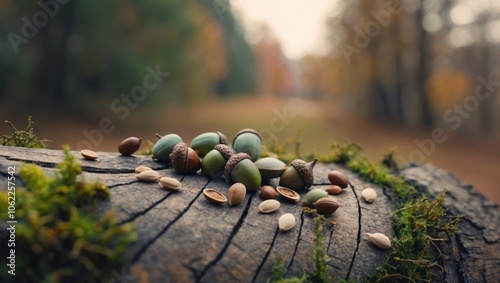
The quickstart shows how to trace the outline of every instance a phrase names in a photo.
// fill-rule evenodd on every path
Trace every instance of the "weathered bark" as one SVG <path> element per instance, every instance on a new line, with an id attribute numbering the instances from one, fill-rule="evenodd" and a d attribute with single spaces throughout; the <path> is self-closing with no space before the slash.
<path id="1" fill-rule="evenodd" d="M 277 257 L 283 260 L 287 276 L 295 275 L 300 276 L 303 272 L 312 270 L 313 219 L 302 212 L 301 205 L 283 201 L 279 211 L 269 215 L 259 214 L 257 207 L 262 202 L 257 193 L 249 193 L 242 204 L 234 207 L 211 205 L 202 195 L 202 188 L 214 188 L 227 194 L 228 183 L 197 174 L 182 176 L 163 164 L 142 156 L 125 157 L 115 153 L 102 153 L 97 161 L 82 160 L 78 152 L 73 152 L 80 160 L 86 180 L 101 180 L 110 186 L 111 198 L 98 207 L 100 214 L 113 209 L 122 223 L 135 223 L 139 238 L 129 249 L 132 264 L 126 268 L 126 275 L 140 282 L 264 282 L 269 276 Z M 363 234 L 376 231 L 395 238 L 390 218 L 393 208 L 390 190 L 364 181 L 358 176 L 342 167 L 331 164 L 319 164 L 314 168 L 315 180 L 314 188 L 328 186 L 327 172 L 333 169 L 341 170 L 349 177 L 350 185 L 343 193 L 335 197 L 341 206 L 332 218 L 338 223 L 332 227 L 325 223 L 323 233 L 324 248 L 329 257 L 330 273 L 334 281 L 341 279 L 361 281 L 380 264 L 388 253 L 369 244 Z M 460 225 L 461 232 L 448 243 L 444 251 L 450 258 L 446 263 L 442 281 L 453 282 L 460 280 L 466 282 L 493 281 L 499 277 L 500 264 L 499 229 L 500 212 L 497 206 L 450 175 L 434 167 L 408 166 L 402 170 L 401 174 L 431 196 L 438 195 L 445 186 L 449 189 L 449 197 L 446 204 L 452 214 L 467 213 L 467 217 Z M 28 149 L 9 147 L 0 147 L 0 175 L 5 177 L 9 166 L 19 167 L 21 162 L 31 162 L 39 164 L 48 173 L 53 172 L 55 165 L 62 160 L 63 154 L 61 150 Z M 169 192 L 157 184 L 142 183 L 135 180 L 133 170 L 140 165 L 150 166 L 165 176 L 171 176 L 180 180 L 184 187 L 180 192 Z M 277 228 L 278 216 L 288 212 L 294 214 L 298 223 L 290 232 L 280 232 Z M 373 204 L 366 204 L 360 197 L 360 190 L 369 186 L 374 188 L 379 196 Z"/>

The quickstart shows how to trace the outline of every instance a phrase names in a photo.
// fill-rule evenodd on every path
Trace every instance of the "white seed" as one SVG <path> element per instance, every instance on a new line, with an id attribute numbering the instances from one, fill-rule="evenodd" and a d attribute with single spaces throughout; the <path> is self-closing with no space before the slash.
<path id="1" fill-rule="evenodd" d="M 246 187 L 244 184 L 240 183 L 235 183 L 229 188 L 228 193 L 229 199 L 229 203 L 231 206 L 240 204 L 244 199 L 246 194 Z"/>
<path id="2" fill-rule="evenodd" d="M 371 188 L 365 188 L 361 193 L 362 198 L 368 203 L 372 203 L 377 197 L 377 194 L 375 190 Z"/>
<path id="3" fill-rule="evenodd" d="M 271 213 L 279 209 L 280 205 L 280 202 L 276 200 L 272 199 L 270 199 L 263 201 L 259 206 L 259 212 L 262 213 Z"/>
<path id="4" fill-rule="evenodd" d="M 149 171 L 154 170 L 146 166 L 142 166 L 142 165 L 136 168 L 135 169 L 135 173 L 138 174 L 145 171 Z"/>
<path id="5" fill-rule="evenodd" d="M 294 215 L 290 213 L 286 213 L 281 216 L 280 217 L 278 220 L 278 224 L 279 230 L 283 231 L 287 231 L 292 229 L 295 225 L 296 224 L 296 220 Z"/>
<path id="6" fill-rule="evenodd" d="M 377 233 L 369 234 L 371 233 L 366 233 L 366 237 L 367 236 L 369 241 L 374 245 L 382 249 L 390 249 L 391 247 L 391 240 L 385 235 L 381 233 Z"/>
<path id="7" fill-rule="evenodd" d="M 159 181 L 160 177 L 159 173 L 155 171 L 151 170 L 149 171 L 144 171 L 135 175 L 136 178 L 141 181 L 146 182 L 150 182 L 154 183 Z"/>
<path id="8" fill-rule="evenodd" d="M 159 179 L 159 183 L 164 187 L 170 190 L 177 191 L 181 189 L 182 187 L 182 183 L 177 180 L 177 179 L 169 177 L 162 177 Z"/>

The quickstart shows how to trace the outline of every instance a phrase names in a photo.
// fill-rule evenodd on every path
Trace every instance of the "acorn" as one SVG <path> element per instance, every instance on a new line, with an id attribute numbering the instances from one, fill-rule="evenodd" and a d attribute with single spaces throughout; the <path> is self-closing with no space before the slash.
<path id="1" fill-rule="evenodd" d="M 226 145 L 228 144 L 226 136 L 220 132 L 210 132 L 199 135 L 192 140 L 190 146 L 200 157 L 203 157 L 217 145 L 222 144 Z"/>
<path id="2" fill-rule="evenodd" d="M 244 129 L 239 131 L 235 137 L 232 144 L 233 149 L 236 154 L 242 152 L 247 153 L 250 157 L 252 161 L 256 161 L 260 157 L 262 148 L 262 140 L 260 136 L 256 130 L 250 129 Z"/>
<path id="3" fill-rule="evenodd" d="M 324 198 L 328 196 L 328 194 L 325 190 L 319 189 L 312 189 L 304 196 L 303 200 L 303 204 L 307 206 L 312 207 L 314 203 L 320 199 Z"/>
<path id="4" fill-rule="evenodd" d="M 206 154 L 202 161 L 201 169 L 203 174 L 214 178 L 223 176 L 226 162 L 228 161 L 233 154 L 232 150 L 229 146 L 222 144 L 218 144 L 210 151 Z"/>
<path id="5" fill-rule="evenodd" d="M 255 163 L 259 170 L 263 179 L 270 179 L 280 177 L 286 169 L 286 164 L 280 160 L 276 158 L 270 157 L 265 157 L 267 158 L 258 159 Z"/>
<path id="6" fill-rule="evenodd" d="M 183 174 L 185 173 L 189 174 L 192 173 L 196 173 L 200 169 L 201 165 L 201 161 L 199 157 L 194 150 L 189 147 L 184 143 L 179 143 L 174 146 L 172 153 L 169 155 L 172 165 L 176 172 Z"/>
<path id="7" fill-rule="evenodd" d="M 129 156 L 138 150 L 141 144 L 142 138 L 133 137 L 129 137 L 125 139 L 118 145 L 118 151 L 123 155 Z"/>
<path id="8" fill-rule="evenodd" d="M 314 181 L 313 168 L 317 162 L 317 158 L 307 164 L 304 160 L 296 159 L 291 162 L 291 166 L 286 169 L 281 176 L 279 185 L 294 190 L 298 190 L 311 187 Z"/>
<path id="9" fill-rule="evenodd" d="M 233 183 L 238 182 L 243 183 L 247 189 L 252 190 L 258 190 L 261 184 L 262 180 L 260 173 L 257 167 L 251 160 L 249 155 L 245 153 L 237 153 L 232 156 L 227 162 L 224 169 L 225 173 L 225 179 Z"/>
<path id="10" fill-rule="evenodd" d="M 267 186 L 262 186 L 260 189 L 260 197 L 265 200 L 268 199 L 276 199 L 278 194 L 276 190 L 272 186 L 266 185 Z"/>
<path id="11" fill-rule="evenodd" d="M 327 176 L 332 185 L 336 185 L 342 188 L 343 189 L 347 187 L 348 185 L 348 180 L 346 176 L 341 172 L 339 171 L 333 170 L 329 172 Z"/>
<path id="12" fill-rule="evenodd" d="M 183 142 L 181 138 L 181 137 L 176 134 L 170 134 L 163 136 L 163 137 L 157 134 L 156 135 L 159 139 L 152 148 L 152 155 L 153 159 L 156 159 L 162 161 L 170 162 L 170 158 L 169 156 L 172 152 L 175 145 Z"/>
<path id="13" fill-rule="evenodd" d="M 317 213 L 328 214 L 333 214 L 339 207 L 338 203 L 331 197 L 324 197 L 319 199 L 313 203 L 314 208 L 319 212 Z"/>

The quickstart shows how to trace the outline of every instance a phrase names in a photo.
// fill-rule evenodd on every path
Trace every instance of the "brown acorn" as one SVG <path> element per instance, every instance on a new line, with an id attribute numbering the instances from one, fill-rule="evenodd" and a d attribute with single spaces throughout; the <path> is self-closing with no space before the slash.
<path id="1" fill-rule="evenodd" d="M 285 172 L 281 176 L 279 185 L 293 190 L 298 190 L 311 187 L 314 181 L 313 168 L 318 160 L 316 159 L 308 163 L 300 159 L 296 159 L 291 162 L 291 166 L 287 168 Z"/>
<path id="2" fill-rule="evenodd" d="M 313 204 L 315 209 L 320 213 L 327 214 L 331 214 L 335 212 L 339 207 L 338 203 L 331 197 L 323 197 L 318 200 Z"/>
<path id="3" fill-rule="evenodd" d="M 129 137 L 125 139 L 118 145 L 118 151 L 123 155 L 127 155 L 127 156 L 132 154 L 138 150 L 141 144 L 142 138 L 133 137 Z"/>
<path id="4" fill-rule="evenodd" d="M 183 174 L 185 173 L 189 174 L 192 173 L 196 173 L 201 167 L 201 161 L 199 157 L 194 150 L 189 147 L 184 143 L 179 143 L 174 146 L 172 153 L 169 155 L 172 165 L 176 172 Z"/>
<path id="5" fill-rule="evenodd" d="M 342 173 L 338 171 L 334 170 L 328 173 L 328 178 L 330 181 L 332 185 L 336 185 L 342 188 L 343 189 L 347 187 L 348 185 L 348 180 L 346 176 Z"/>
<path id="6" fill-rule="evenodd" d="M 265 200 L 268 199 L 276 199 L 277 195 L 277 191 L 271 186 L 267 185 L 266 186 L 262 186 L 260 189 L 260 197 Z"/>

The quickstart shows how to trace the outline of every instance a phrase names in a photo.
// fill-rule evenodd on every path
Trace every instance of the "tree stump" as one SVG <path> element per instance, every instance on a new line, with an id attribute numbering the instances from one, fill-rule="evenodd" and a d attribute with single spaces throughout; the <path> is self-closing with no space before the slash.
<path id="1" fill-rule="evenodd" d="M 97 161 L 85 161 L 78 152 L 71 152 L 79 158 L 86 181 L 101 180 L 110 187 L 111 199 L 98 205 L 99 214 L 114 209 L 121 223 L 135 223 L 139 239 L 128 249 L 132 264 L 121 271 L 116 271 L 116 280 L 128 280 L 144 282 L 266 282 L 278 257 L 283 261 L 286 276 L 301 276 L 303 272 L 312 270 L 313 218 L 304 213 L 300 203 L 291 203 L 281 200 L 281 207 L 277 212 L 270 214 L 258 214 L 258 206 L 262 201 L 256 192 L 249 192 L 242 204 L 232 207 L 227 205 L 217 206 L 208 202 L 202 195 L 203 188 L 213 188 L 227 195 L 229 183 L 197 174 L 180 176 L 164 164 L 143 156 L 123 156 L 117 153 L 100 152 Z M 500 211 L 498 206 L 450 174 L 434 167 L 409 164 L 400 170 L 399 174 L 418 189 L 433 198 L 447 188 L 448 192 L 445 204 L 452 215 L 467 214 L 459 225 L 460 232 L 444 245 L 441 251 L 449 257 L 443 262 L 444 271 L 441 282 L 494 282 L 500 279 Z M 391 216 L 393 209 L 391 190 L 365 181 L 345 168 L 332 164 L 317 164 L 314 170 L 315 182 L 312 188 L 320 188 L 330 185 L 326 175 L 331 169 L 339 170 L 348 176 L 350 185 L 343 193 L 334 197 L 341 207 L 332 215 L 336 225 L 325 224 L 323 231 L 323 247 L 330 259 L 328 263 L 333 280 L 363 281 L 384 259 L 390 252 L 379 249 L 368 243 L 365 233 L 381 232 L 392 238 L 396 236 L 391 223 Z M 62 150 L 32 149 L 9 147 L 0 147 L 0 173 L 6 178 L 9 166 L 18 166 L 23 162 L 39 164 L 49 175 L 63 158 Z M 184 187 L 178 192 L 167 191 L 158 184 L 138 182 L 134 177 L 134 169 L 140 165 L 151 167 L 163 176 L 171 176 L 181 181 Z M 279 216 L 285 213 L 292 213 L 298 222 L 288 233 L 279 231 L 277 225 Z M 373 204 L 367 204 L 360 196 L 361 189 L 372 186 L 379 196 Z M 299 194 L 305 195 L 306 189 Z"/>

